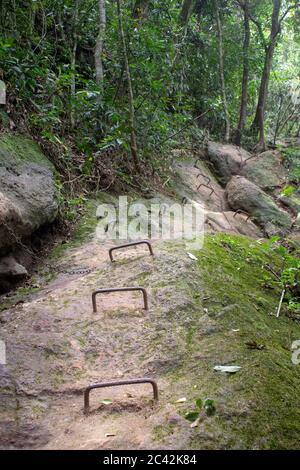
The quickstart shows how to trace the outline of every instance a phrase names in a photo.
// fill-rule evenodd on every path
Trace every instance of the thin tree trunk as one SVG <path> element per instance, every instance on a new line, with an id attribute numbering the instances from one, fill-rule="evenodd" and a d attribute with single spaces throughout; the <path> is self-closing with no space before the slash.
<path id="1" fill-rule="evenodd" d="M 98 34 L 96 40 L 95 52 L 94 57 L 95 65 L 96 79 L 96 83 L 100 86 L 103 82 L 103 64 L 102 60 L 103 48 L 106 26 L 106 13 L 105 0 L 98 0 L 99 20 L 99 27 Z"/>
<path id="2" fill-rule="evenodd" d="M 246 124 L 247 114 L 248 92 L 249 70 L 249 50 L 251 33 L 250 32 L 249 9 L 249 0 L 245 0 L 245 2 L 242 7 L 244 11 L 244 27 L 245 35 L 244 33 L 243 54 L 243 75 L 242 84 L 241 99 L 240 114 L 238 126 L 236 133 L 235 140 L 236 145 L 240 146 L 243 133 Z"/>
<path id="3" fill-rule="evenodd" d="M 280 126 L 281 120 L 281 114 L 283 103 L 284 97 L 282 93 L 280 96 L 280 98 L 278 111 L 277 118 L 274 132 L 274 136 L 273 143 L 275 147 L 277 139 L 277 138 Z"/>
<path id="4" fill-rule="evenodd" d="M 66 40 L 65 32 L 64 31 L 64 27 L 61 14 L 61 11 L 58 11 L 57 15 L 57 19 L 60 33 L 61 37 L 61 41 L 62 40 L 64 44 Z"/>
<path id="5" fill-rule="evenodd" d="M 179 16 L 179 22 L 182 24 L 180 25 L 186 26 L 192 13 L 195 6 L 195 0 L 183 0 L 183 2 Z"/>
<path id="6" fill-rule="evenodd" d="M 230 119 L 228 109 L 226 91 L 224 71 L 224 61 L 223 38 L 223 33 L 218 4 L 218 0 L 214 0 L 214 4 L 216 16 L 218 36 L 219 48 L 219 64 L 222 95 L 223 99 L 223 103 L 225 118 L 225 142 L 229 142 L 230 136 Z"/>
<path id="7" fill-rule="evenodd" d="M 135 168 L 138 173 L 139 171 L 139 160 L 138 155 L 136 134 L 135 127 L 135 119 L 134 100 L 130 70 L 128 58 L 127 49 L 123 25 L 121 7 L 121 0 L 117 0 L 117 7 L 120 33 L 123 51 L 123 57 L 124 61 L 127 80 L 128 93 L 129 105 L 129 118 L 130 140 L 130 144 L 131 152 Z"/>
<path id="8" fill-rule="evenodd" d="M 267 45 L 263 72 L 262 75 L 259 93 L 258 103 L 257 105 L 256 114 L 252 125 L 252 129 L 259 132 L 259 143 L 256 150 L 262 151 L 266 150 L 265 135 L 264 125 L 265 117 L 265 110 L 268 93 L 268 89 L 271 69 L 272 67 L 272 63 L 278 35 L 280 31 L 280 23 L 279 18 L 281 6 L 281 0 L 273 0 L 273 4 L 272 23 L 270 36 L 268 45 Z"/>
<path id="9" fill-rule="evenodd" d="M 75 126 L 75 121 L 74 102 L 76 94 L 76 56 L 78 40 L 77 34 L 78 12 L 79 4 L 79 0 L 75 0 L 73 20 L 73 43 L 71 51 L 71 60 L 70 58 L 71 66 L 71 81 L 70 86 L 71 108 L 70 115 L 71 127 L 74 128 Z"/>

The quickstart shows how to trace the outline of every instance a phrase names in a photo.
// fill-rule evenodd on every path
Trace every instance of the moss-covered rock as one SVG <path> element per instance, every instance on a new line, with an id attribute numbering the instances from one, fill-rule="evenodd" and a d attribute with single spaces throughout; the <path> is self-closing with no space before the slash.
<path id="1" fill-rule="evenodd" d="M 0 233 L 0 249 L 6 248 L 14 244 L 18 239 L 29 235 L 43 225 L 53 222 L 57 214 L 58 205 L 56 199 L 54 168 L 41 151 L 36 143 L 30 139 L 21 135 L 3 134 L 0 138 L 0 220 L 1 224 Z"/>
<path id="2" fill-rule="evenodd" d="M 291 209 L 291 210 L 296 216 L 300 211 L 300 193 L 298 192 L 292 194 L 287 196 L 285 195 L 281 195 L 279 196 L 279 200 L 286 206 Z"/>
<path id="3" fill-rule="evenodd" d="M 37 143 L 29 137 L 23 135 L 17 134 L 5 133 L 0 136 L 0 165 L 3 166 L 7 165 L 10 162 L 20 166 L 25 163 L 35 163 L 41 166 L 54 170 L 54 166 L 52 164 L 43 153 Z"/>
<path id="4" fill-rule="evenodd" d="M 282 163 L 282 157 L 280 152 L 276 151 L 267 151 L 248 160 L 242 170 L 242 175 L 264 190 L 270 190 L 276 187 L 282 186 L 287 180 L 288 176 L 288 172 Z"/>

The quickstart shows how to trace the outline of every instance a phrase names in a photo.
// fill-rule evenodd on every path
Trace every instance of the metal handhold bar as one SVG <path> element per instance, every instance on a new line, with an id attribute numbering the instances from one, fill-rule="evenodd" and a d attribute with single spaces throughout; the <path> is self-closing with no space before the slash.
<path id="1" fill-rule="evenodd" d="M 94 389 L 110 387 L 135 384 L 150 383 L 153 389 L 153 397 L 156 402 L 159 398 L 157 383 L 153 379 L 147 378 L 138 378 L 136 379 L 131 379 L 118 381 L 106 382 L 91 385 L 87 387 L 84 391 L 84 414 L 88 414 L 90 409 L 89 400 L 90 392 Z"/>
<path id="2" fill-rule="evenodd" d="M 137 245 L 146 244 L 148 247 L 151 255 L 154 256 L 153 248 L 152 247 L 151 243 L 147 240 L 142 240 L 144 241 L 139 241 L 127 243 L 122 245 L 119 245 L 110 249 L 109 251 L 109 255 L 111 262 L 115 262 L 114 261 L 112 253 L 115 250 L 123 248 Z"/>
<path id="3" fill-rule="evenodd" d="M 236 217 L 237 214 L 243 214 L 247 216 L 246 221 L 246 222 L 250 219 L 251 215 L 250 215 L 244 211 L 240 209 L 237 209 L 234 214 L 233 217 Z"/>
<path id="4" fill-rule="evenodd" d="M 209 196 L 211 196 L 214 192 L 215 194 L 215 191 L 212 187 L 202 183 L 203 184 L 200 184 L 197 189 L 198 190 L 199 190 L 201 186 L 207 187 L 206 188 L 211 190 L 211 192 Z"/>
<path id="5" fill-rule="evenodd" d="M 198 178 L 201 176 L 206 179 L 208 183 L 207 184 L 209 185 L 211 181 L 211 179 L 207 176 L 202 173 L 200 173 L 197 175 L 197 179 Z"/>
<path id="6" fill-rule="evenodd" d="M 143 295 L 144 303 L 144 309 L 147 310 L 149 309 L 148 302 L 148 295 L 146 289 L 142 287 L 125 287 L 121 288 L 110 288 L 100 289 L 92 293 L 92 297 L 93 311 L 95 313 L 97 313 L 96 297 L 98 294 L 114 292 L 136 291 L 141 291 Z"/>

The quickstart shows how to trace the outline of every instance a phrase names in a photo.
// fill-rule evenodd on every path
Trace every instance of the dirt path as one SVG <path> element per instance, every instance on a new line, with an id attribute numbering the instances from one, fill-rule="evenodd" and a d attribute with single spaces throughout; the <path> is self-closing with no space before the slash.
<path id="1" fill-rule="evenodd" d="M 6 395 L 3 406 L 6 411 L 1 421 L 5 426 L 4 446 L 56 448 L 149 448 L 157 446 L 152 432 L 165 418 L 165 413 L 177 415 L 172 419 L 184 422 L 183 430 L 188 426 L 168 400 L 175 401 L 180 397 L 180 390 L 173 389 L 163 375 L 181 360 L 184 353 L 177 343 L 177 332 L 173 334 L 174 312 L 190 300 L 178 292 L 173 292 L 172 279 L 190 272 L 192 262 L 187 256 L 182 245 L 179 252 L 170 253 L 170 247 L 155 243 L 155 258 L 150 257 L 144 248 L 130 249 L 117 254 L 118 262 L 111 264 L 108 257 L 108 245 L 100 245 L 93 241 L 79 248 L 68 251 L 63 259 L 64 270 L 68 265 L 74 270 L 93 270 L 89 275 L 59 275 L 57 279 L 47 285 L 32 300 L 5 312 L 2 318 L 2 337 L 6 340 L 8 349 L 7 383 L 14 382 L 16 397 Z M 160 393 L 160 405 L 153 405 L 150 385 L 131 386 L 92 392 L 91 397 L 92 412 L 88 418 L 82 414 L 83 400 L 82 391 L 88 384 L 105 380 L 149 376 L 158 380 Z M 98 298 L 98 314 L 92 314 L 91 293 L 98 287 L 146 285 L 150 296 L 150 310 L 146 313 L 141 307 L 142 303 L 140 295 L 130 294 L 112 294 Z M 113 399 L 112 405 L 100 405 L 104 398 Z M 184 441 L 182 435 L 176 445 L 181 446 Z M 60 270 L 59 262 L 55 269 Z"/>
<path id="2" fill-rule="evenodd" d="M 184 243 L 170 243 L 154 242 L 155 258 L 150 257 L 144 247 L 131 248 L 118 253 L 116 263 L 111 264 L 107 255 L 112 242 L 99 243 L 93 240 L 77 248 L 66 250 L 54 267 L 57 276 L 28 301 L 4 312 L 1 317 L 2 325 L 1 337 L 7 342 L 8 365 L 4 374 L 8 392 L 3 401 L 2 439 L 4 447 L 34 447 L 51 449 L 138 448 L 150 448 L 161 447 L 160 429 L 169 425 L 176 428 L 169 442 L 170 448 L 184 448 L 190 438 L 189 423 L 180 416 L 176 402 L 185 392 L 168 378 L 168 373 L 188 360 L 187 331 L 192 320 L 186 315 L 189 309 L 199 309 L 199 305 L 195 306 L 185 288 L 177 289 L 181 278 L 189 279 L 196 292 L 202 282 L 193 276 L 193 261 L 188 258 Z M 207 216 L 207 228 L 238 233 L 237 224 L 244 225 L 242 216 L 237 216 L 232 226 L 222 211 L 224 207 L 224 192 L 206 168 L 202 170 L 211 178 L 215 192 L 209 199 L 206 187 L 197 192 L 199 183 L 198 172 L 190 161 L 177 166 L 182 178 L 177 188 L 178 194 L 187 195 L 191 200 L 202 204 Z M 155 405 L 151 398 L 151 385 L 130 386 L 91 392 L 92 413 L 87 417 L 83 415 L 83 390 L 89 383 L 145 376 L 155 378 L 159 383 L 160 403 Z M 91 293 L 99 287 L 146 286 L 150 299 L 150 311 L 144 311 L 140 294 L 127 293 L 106 295 L 97 298 L 98 314 L 92 314 Z M 113 400 L 110 405 L 100 404 L 103 399 Z M 201 317 L 197 315 L 199 319 L 197 327 L 201 332 Z"/>

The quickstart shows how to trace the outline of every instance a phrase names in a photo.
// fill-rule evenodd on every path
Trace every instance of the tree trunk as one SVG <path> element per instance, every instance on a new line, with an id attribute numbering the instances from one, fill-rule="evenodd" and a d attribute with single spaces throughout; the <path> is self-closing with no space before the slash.
<path id="1" fill-rule="evenodd" d="M 187 25 L 189 19 L 192 13 L 195 6 L 195 0 L 183 0 L 183 2 L 179 16 L 179 21 L 183 26 Z"/>
<path id="2" fill-rule="evenodd" d="M 214 5 L 215 9 L 217 26 L 219 46 L 219 66 L 221 85 L 225 118 L 225 142 L 229 142 L 230 136 L 230 120 L 227 103 L 226 88 L 225 84 L 224 67 L 224 62 L 223 39 L 223 33 L 218 4 L 218 0 L 214 0 Z"/>
<path id="3" fill-rule="evenodd" d="M 278 35 L 280 31 L 280 23 L 279 18 L 281 6 L 281 0 L 273 0 L 273 4 L 272 23 L 270 36 L 268 45 L 267 45 L 263 72 L 262 75 L 259 93 L 258 103 L 257 105 L 256 114 L 252 125 L 252 129 L 259 132 L 259 143 L 256 150 L 262 151 L 266 150 L 265 135 L 264 128 L 265 112 L 265 108 L 268 94 L 268 90 L 271 68 Z"/>
<path id="4" fill-rule="evenodd" d="M 96 83 L 100 86 L 103 82 L 103 61 L 102 63 L 103 46 L 105 34 L 106 24 L 106 13 L 105 0 L 98 0 L 99 20 L 99 28 L 97 37 L 96 42 L 94 58 L 95 64 L 96 79 Z"/>
<path id="5" fill-rule="evenodd" d="M 71 60 L 70 58 L 71 66 L 71 81 L 70 86 L 71 108 L 70 115 L 71 127 L 74 128 L 75 126 L 75 122 L 74 103 L 76 92 L 76 75 L 75 77 L 76 69 L 76 55 L 78 42 L 77 33 L 78 14 L 79 4 L 79 0 L 75 0 L 73 20 L 73 43 L 71 51 Z"/>
<path id="6" fill-rule="evenodd" d="M 127 80 L 128 93 L 129 105 L 129 119 L 130 139 L 130 143 L 131 153 L 136 171 L 139 172 L 139 163 L 137 147 L 137 142 L 135 129 L 134 124 L 135 120 L 134 99 L 132 87 L 131 75 L 130 70 L 128 59 L 127 49 L 123 25 L 121 7 L 121 0 L 117 0 L 117 7 L 120 33 L 123 51 L 123 57 L 124 61 Z"/>
<path id="7" fill-rule="evenodd" d="M 243 75 L 242 84 L 241 99 L 240 114 L 238 126 L 236 133 L 235 140 L 236 145 L 240 146 L 243 133 L 246 124 L 247 114 L 248 92 L 249 70 L 249 50 L 251 33 L 250 32 L 249 9 L 249 0 L 245 0 L 245 2 L 242 7 L 244 11 L 244 28 L 245 34 L 244 33 L 243 53 Z"/>

